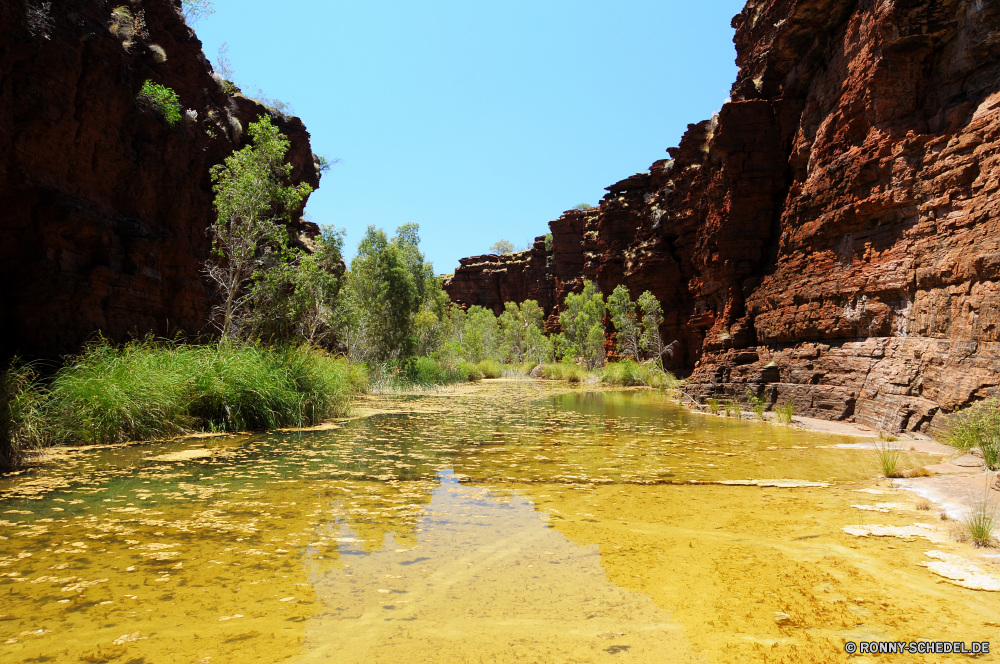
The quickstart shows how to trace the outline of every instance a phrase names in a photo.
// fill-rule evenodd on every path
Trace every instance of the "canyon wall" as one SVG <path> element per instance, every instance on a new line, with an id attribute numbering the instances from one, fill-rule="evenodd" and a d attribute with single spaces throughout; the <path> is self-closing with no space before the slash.
<path id="1" fill-rule="evenodd" d="M 660 298 L 668 315 L 662 333 L 679 344 L 670 368 L 689 379 L 689 392 L 698 396 L 756 394 L 772 404 L 793 402 L 798 414 L 863 423 L 886 431 L 939 429 L 947 412 L 997 392 L 1000 376 L 1000 0 L 751 0 L 733 22 L 739 72 L 728 102 L 713 119 L 691 126 L 669 159 L 611 186 L 598 209 L 568 212 L 550 225 L 557 243 L 513 256 L 466 259 L 446 286 L 456 303 L 495 306 L 504 299 L 535 297 L 555 315 L 566 291 L 594 279 L 605 293 L 624 283 L 635 296 L 649 288 Z"/>
<path id="2" fill-rule="evenodd" d="M 269 111 L 258 102 L 224 93 L 203 53 L 201 43 L 182 18 L 179 0 L 121 0 L 131 16 L 129 20 L 112 17 L 113 4 L 88 0 L 11 0 L 0 5 L 0 342 L 0 359 L 16 354 L 48 358 L 76 350 L 97 332 L 116 340 L 148 333 L 197 335 L 207 331 L 212 295 L 199 272 L 211 246 L 205 230 L 214 216 L 209 169 L 244 144 L 244 128 Z M 274 115 L 274 121 L 290 139 L 294 180 L 318 186 L 320 178 L 304 125 L 297 119 Z M 175 89 L 185 112 L 182 121 L 171 128 L 136 98 L 146 79 Z M 309 234 L 315 229 L 295 218 L 294 231 Z"/>

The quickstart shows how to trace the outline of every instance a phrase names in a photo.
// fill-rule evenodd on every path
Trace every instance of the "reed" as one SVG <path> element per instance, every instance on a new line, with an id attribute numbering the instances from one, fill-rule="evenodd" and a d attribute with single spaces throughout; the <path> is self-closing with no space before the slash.
<path id="1" fill-rule="evenodd" d="M 878 470 L 883 477 L 890 478 L 900 477 L 899 465 L 902 457 L 902 451 L 899 447 L 889 442 L 881 441 L 875 444 L 876 464 Z"/>

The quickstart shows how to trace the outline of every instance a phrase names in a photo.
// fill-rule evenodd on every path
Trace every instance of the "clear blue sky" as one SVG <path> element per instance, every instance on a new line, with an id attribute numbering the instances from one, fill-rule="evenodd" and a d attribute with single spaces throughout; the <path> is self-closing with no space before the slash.
<path id="1" fill-rule="evenodd" d="M 744 0 L 605 0 L 504 0 L 500 2 L 344 0 L 214 0 L 216 14 L 195 24 L 208 58 L 214 62 L 218 47 L 226 41 L 238 84 L 249 94 L 257 88 L 291 105 L 310 131 L 315 153 L 343 160 L 328 172 L 306 208 L 314 222 L 346 228 L 349 257 L 369 223 L 391 231 L 407 221 L 420 224 L 423 250 L 439 274 L 453 271 L 461 257 L 483 253 L 501 237 L 520 247 L 548 230 L 547 222 L 579 203 L 597 204 L 608 185 L 645 169 L 678 142 L 687 125 L 710 117 L 724 103 L 736 73 L 730 19 L 743 8 Z"/>

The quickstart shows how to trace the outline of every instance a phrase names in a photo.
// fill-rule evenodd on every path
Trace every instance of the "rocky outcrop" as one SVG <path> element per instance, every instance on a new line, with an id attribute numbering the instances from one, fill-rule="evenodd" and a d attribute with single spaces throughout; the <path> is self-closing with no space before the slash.
<path id="1" fill-rule="evenodd" d="M 689 378 L 692 394 L 760 395 L 772 403 L 794 402 L 798 412 L 833 419 L 853 420 L 886 430 L 928 430 L 942 424 L 939 414 L 994 393 L 1000 383 L 1000 156 L 1000 0 L 751 0 L 735 21 L 739 74 L 729 101 L 713 119 L 690 127 L 678 148 L 648 171 L 614 184 L 575 240 L 586 258 L 579 275 L 596 281 L 605 292 L 624 282 L 635 295 L 648 288 L 661 298 L 668 313 L 664 335 L 680 342 L 672 368 Z M 451 282 L 465 279 L 461 267 Z"/>
<path id="2" fill-rule="evenodd" d="M 214 215 L 209 169 L 243 144 L 243 129 L 268 110 L 254 101 L 226 94 L 214 78 L 199 41 L 180 15 L 180 0 L 136 0 L 123 4 L 129 13 L 112 16 L 113 4 L 76 0 L 53 2 L 14 0 L 0 6 L 0 228 L 0 355 L 50 356 L 76 351 L 84 340 L 98 332 L 113 339 L 152 332 L 161 335 L 205 333 L 212 296 L 198 271 L 211 246 L 205 228 Z M 297 118 L 274 118 L 290 139 L 294 178 L 318 187 L 319 177 L 304 126 Z M 136 99 L 146 79 L 175 89 L 186 114 L 173 128 Z M 311 229 L 296 221 L 298 232 Z"/>

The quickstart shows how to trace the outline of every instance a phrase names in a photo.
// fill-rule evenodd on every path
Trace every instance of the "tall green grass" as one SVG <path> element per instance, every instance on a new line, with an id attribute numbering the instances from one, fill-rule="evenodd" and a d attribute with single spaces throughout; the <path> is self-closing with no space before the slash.
<path id="1" fill-rule="evenodd" d="M 554 380 L 565 380 L 572 383 L 584 382 L 589 376 L 586 368 L 569 361 L 563 361 L 555 363 L 547 363 L 542 365 L 542 370 L 544 378 Z"/>
<path id="2" fill-rule="evenodd" d="M 982 453 L 985 467 L 994 470 L 1000 467 L 1000 400 L 993 397 L 970 407 L 954 415 L 944 441 L 945 443 L 962 451 L 967 452 L 973 448 L 978 448 Z"/>
<path id="3" fill-rule="evenodd" d="M 103 340 L 86 347 L 80 355 L 58 370 L 47 388 L 25 387 L 26 375 L 9 369 L 3 386 L 15 397 L 5 397 L 5 430 L 4 441 L 34 440 L 36 444 L 108 443 L 161 438 L 199 430 L 220 431 L 260 430 L 313 424 L 347 414 L 354 395 L 367 389 L 367 374 L 363 368 L 306 346 L 278 348 L 246 343 L 227 343 L 220 345 L 184 344 L 149 340 L 118 346 Z"/>
<path id="4" fill-rule="evenodd" d="M 652 364 L 641 364 L 629 359 L 608 364 L 601 370 L 600 377 L 602 382 L 617 385 L 636 386 L 643 385 L 658 388 L 671 388 L 677 385 L 676 379 L 669 373 Z"/>
<path id="5" fill-rule="evenodd" d="M 962 530 L 975 547 L 990 547 L 994 545 L 994 533 L 998 524 L 998 508 L 997 501 L 991 495 L 991 486 L 993 478 L 989 475 L 984 498 L 974 505 L 962 522 Z"/>
<path id="6" fill-rule="evenodd" d="M 875 444 L 876 466 L 882 477 L 893 478 L 902 476 L 899 467 L 902 457 L 902 450 L 892 442 L 881 441 Z"/>
<path id="7" fill-rule="evenodd" d="M 41 447 L 43 440 L 41 409 L 45 399 L 45 393 L 34 370 L 15 359 L 0 375 L 0 471 L 14 468 L 20 465 L 26 455 Z"/>

